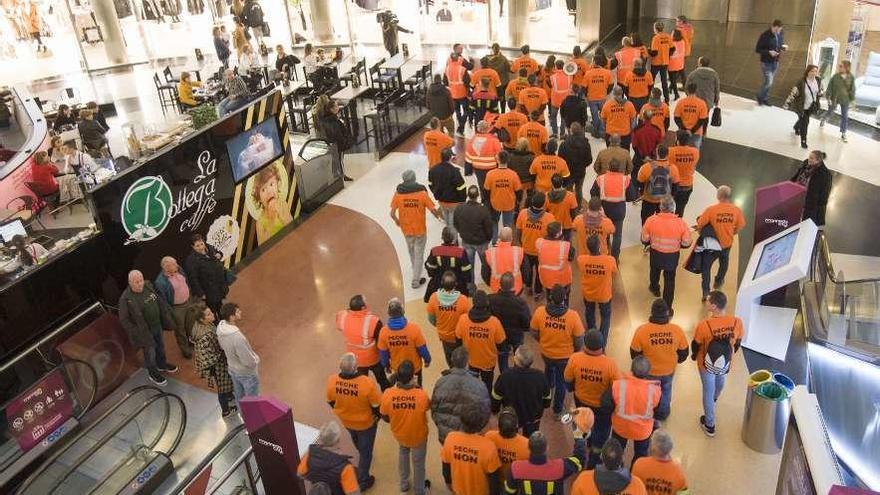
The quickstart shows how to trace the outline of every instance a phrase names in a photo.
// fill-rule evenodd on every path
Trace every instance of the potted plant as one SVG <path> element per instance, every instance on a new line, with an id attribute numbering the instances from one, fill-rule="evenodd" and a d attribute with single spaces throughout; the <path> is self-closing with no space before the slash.
<path id="1" fill-rule="evenodd" d="M 210 124 L 218 119 L 217 111 L 214 105 L 210 103 L 205 103 L 191 110 L 190 113 L 192 117 L 192 124 L 194 129 L 197 130 L 202 128 Z"/>

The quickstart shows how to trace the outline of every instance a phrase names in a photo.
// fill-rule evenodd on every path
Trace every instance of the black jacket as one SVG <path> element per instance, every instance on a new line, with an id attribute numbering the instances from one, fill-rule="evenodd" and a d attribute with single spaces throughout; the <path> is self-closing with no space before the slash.
<path id="1" fill-rule="evenodd" d="M 440 83 L 432 83 L 428 89 L 426 96 L 426 105 L 431 114 L 442 120 L 449 118 L 454 112 L 454 104 L 450 92 L 447 87 Z"/>
<path id="2" fill-rule="evenodd" d="M 221 301 L 228 292 L 228 285 L 226 281 L 225 268 L 222 261 L 214 257 L 218 252 L 208 244 L 206 254 L 202 255 L 194 251 L 186 258 L 185 267 L 188 276 L 187 280 L 193 297 L 200 298 L 204 296 L 207 301 Z"/>
<path id="3" fill-rule="evenodd" d="M 148 348 L 156 346 L 153 336 L 153 330 L 149 328 L 143 313 L 143 307 L 134 296 L 131 288 L 127 287 L 120 297 L 118 305 L 120 322 L 127 333 L 132 346 L 136 348 Z M 154 297 L 159 308 L 161 321 L 164 328 L 173 328 L 173 319 L 170 307 L 149 281 L 145 281 L 143 291 L 146 297 Z"/>
<path id="4" fill-rule="evenodd" d="M 348 151 L 352 144 L 352 138 L 349 130 L 338 116 L 332 113 L 327 113 L 319 119 L 318 124 L 320 135 L 326 139 L 330 143 L 336 144 L 340 152 Z"/>
<path id="5" fill-rule="evenodd" d="M 770 29 L 766 29 L 759 37 L 754 51 L 760 55 L 760 61 L 763 63 L 774 63 L 778 62 L 778 56 L 774 57 L 768 52 L 772 50 L 778 52 L 783 51 L 781 46 L 784 42 L 784 36 L 782 30 L 778 35 L 778 42 L 776 37 Z"/>
<path id="6" fill-rule="evenodd" d="M 493 389 L 493 411 L 498 411 L 502 405 L 513 407 L 516 412 L 521 424 L 532 422 L 541 418 L 544 409 L 549 407 L 551 395 L 549 384 L 544 373 L 537 369 L 514 366 L 504 371 L 495 382 Z"/>
<path id="7" fill-rule="evenodd" d="M 98 121 L 92 119 L 79 122 L 78 128 L 82 142 L 86 145 L 93 149 L 98 149 L 107 141 L 104 135 L 107 131 L 107 129 L 103 128 Z"/>
<path id="8" fill-rule="evenodd" d="M 803 213 L 803 219 L 812 219 L 817 226 L 821 226 L 825 225 L 825 220 L 827 203 L 830 195 L 832 183 L 832 176 L 829 170 L 822 162 L 813 173 L 808 184 L 806 194 Z M 808 166 L 807 162 L 805 159 L 801 166 L 791 179 L 792 182 L 796 182 L 801 170 Z"/>
<path id="9" fill-rule="evenodd" d="M 428 185 L 434 197 L 437 201 L 449 203 L 460 203 L 465 201 L 466 197 L 466 186 L 464 180 L 458 167 L 447 162 L 443 162 L 431 168 L 428 174 Z"/>
<path id="10" fill-rule="evenodd" d="M 510 153 L 509 157 L 508 168 L 515 171 L 518 175 L 521 182 L 524 183 L 534 183 L 535 177 L 529 173 L 531 164 L 535 157 L 535 155 L 529 151 L 522 152 L 515 150 Z"/>
<path id="11" fill-rule="evenodd" d="M 566 162 L 570 171 L 570 176 L 571 180 L 579 180 L 584 178 L 587 167 L 592 163 L 593 159 L 590 145 L 588 140 L 584 134 L 577 135 L 569 134 L 560 146 L 558 153 Z"/>
<path id="12" fill-rule="evenodd" d="M 563 121 L 566 127 L 568 127 L 574 122 L 578 122 L 584 127 L 586 124 L 589 107 L 585 100 L 579 95 L 572 94 L 566 97 L 562 103 L 560 109 Z"/>
<path id="13" fill-rule="evenodd" d="M 523 334 L 529 331 L 531 315 L 530 309 L 525 301 L 520 297 L 511 292 L 499 291 L 498 293 L 490 294 L 488 297 L 492 314 L 499 319 L 505 331 L 508 344 L 516 346 L 520 345 L 523 341 Z"/>
<path id="14" fill-rule="evenodd" d="M 488 243 L 491 240 L 493 232 L 493 222 L 491 214 L 488 208 L 477 202 L 468 201 L 459 205 L 455 209 L 453 221 L 455 230 L 458 232 L 464 244 L 479 245 Z"/>

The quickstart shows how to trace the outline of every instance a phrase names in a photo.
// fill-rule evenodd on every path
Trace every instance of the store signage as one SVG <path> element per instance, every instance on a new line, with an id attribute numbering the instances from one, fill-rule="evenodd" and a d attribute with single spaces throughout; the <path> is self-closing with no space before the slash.
<path id="1" fill-rule="evenodd" d="M 288 495 L 306 495 L 304 485 L 296 472 L 300 460 L 294 424 L 290 407 L 275 398 L 259 396 L 243 398 L 240 402 L 241 411 L 261 477 L 267 495 L 283 494 Z"/>
<path id="2" fill-rule="evenodd" d="M 48 444 L 53 442 L 63 435 L 64 431 L 57 431 L 73 413 L 73 401 L 60 369 L 56 369 L 46 375 L 26 391 L 14 399 L 6 408 L 6 419 L 9 426 L 9 431 L 16 440 L 22 451 L 27 452 L 46 438 Z"/>

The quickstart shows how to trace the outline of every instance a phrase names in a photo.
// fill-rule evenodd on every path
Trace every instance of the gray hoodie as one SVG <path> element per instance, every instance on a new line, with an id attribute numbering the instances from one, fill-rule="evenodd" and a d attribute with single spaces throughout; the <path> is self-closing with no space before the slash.
<path id="1" fill-rule="evenodd" d="M 225 353 L 227 358 L 229 373 L 239 375 L 258 375 L 258 367 L 260 360 L 259 356 L 254 352 L 245 336 L 241 332 L 237 326 L 231 324 L 222 319 L 217 326 L 217 335 L 219 344 Z"/>
<path id="2" fill-rule="evenodd" d="M 710 67 L 699 67 L 688 75 L 686 84 L 694 83 L 697 87 L 696 96 L 705 101 L 710 108 L 716 105 L 720 97 L 720 79 L 718 73 Z"/>

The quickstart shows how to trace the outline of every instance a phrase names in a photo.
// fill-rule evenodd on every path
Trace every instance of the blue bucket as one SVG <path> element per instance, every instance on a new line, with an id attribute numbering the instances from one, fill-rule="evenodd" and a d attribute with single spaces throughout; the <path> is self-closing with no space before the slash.
<path id="1" fill-rule="evenodd" d="M 792 379 L 785 375 L 777 372 L 778 373 L 773 373 L 773 381 L 778 384 L 785 388 L 789 396 L 794 392 L 795 384 Z"/>

